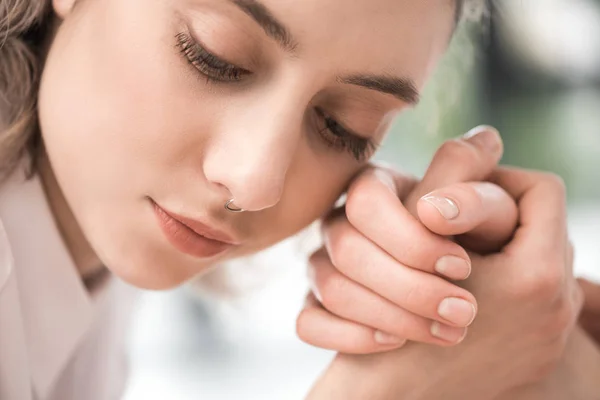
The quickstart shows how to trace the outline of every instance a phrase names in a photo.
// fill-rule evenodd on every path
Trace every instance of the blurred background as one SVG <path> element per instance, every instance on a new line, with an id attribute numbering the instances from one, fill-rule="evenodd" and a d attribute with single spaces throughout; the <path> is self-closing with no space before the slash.
<path id="1" fill-rule="evenodd" d="M 458 33 L 451 50 L 427 90 L 419 107 L 401 117 L 377 157 L 418 175 L 423 174 L 432 155 L 443 140 L 460 135 L 479 124 L 491 124 L 499 129 L 505 141 L 504 164 L 553 171 L 565 179 L 569 192 L 571 235 L 575 244 L 577 273 L 600 281 L 600 2 L 592 0 L 504 0 L 490 5 L 490 16 L 485 23 L 467 24 Z M 295 318 L 302 305 L 307 288 L 305 276 L 305 258 L 308 250 L 316 244 L 314 235 L 306 233 L 253 258 L 224 266 L 221 273 L 208 278 L 222 288 L 219 294 L 212 293 L 202 282 L 167 293 L 143 293 L 129 342 L 133 374 L 124 400 L 189 399 L 231 400 L 236 399 L 301 399 L 332 357 L 332 353 L 305 346 L 295 336 Z"/>

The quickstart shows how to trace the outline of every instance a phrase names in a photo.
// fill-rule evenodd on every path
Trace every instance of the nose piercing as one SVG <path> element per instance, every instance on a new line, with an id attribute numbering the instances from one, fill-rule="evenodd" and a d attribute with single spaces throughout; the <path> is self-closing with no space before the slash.
<path id="1" fill-rule="evenodd" d="M 234 201 L 234 199 L 232 198 L 225 203 L 224 208 L 229 211 L 235 213 L 240 213 L 245 211 L 244 209 L 236 207 L 233 203 Z"/>

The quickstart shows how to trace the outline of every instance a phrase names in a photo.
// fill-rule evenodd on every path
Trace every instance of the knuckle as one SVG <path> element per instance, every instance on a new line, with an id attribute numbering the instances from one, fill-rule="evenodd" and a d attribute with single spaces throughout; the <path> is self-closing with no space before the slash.
<path id="1" fill-rule="evenodd" d="M 428 298 L 426 294 L 430 292 L 430 287 L 422 282 L 417 281 L 407 286 L 405 290 L 399 295 L 399 299 L 400 305 L 408 305 L 406 306 L 415 305 L 419 305 L 423 303 L 423 298 Z"/>
<path id="2" fill-rule="evenodd" d="M 342 307 L 344 303 L 344 295 L 347 284 L 346 279 L 340 274 L 334 273 L 330 273 L 321 278 L 319 286 L 320 301 L 324 307 L 330 311 L 334 312 Z"/>
<path id="3" fill-rule="evenodd" d="M 554 295 L 563 289 L 565 273 L 564 268 L 564 259 L 561 257 L 550 258 L 550 257 L 541 263 L 542 268 L 541 273 L 539 288 L 542 294 L 546 293 L 550 295 Z"/>
<path id="4" fill-rule="evenodd" d="M 342 227 L 337 234 L 331 236 L 329 240 L 330 252 L 329 256 L 332 264 L 338 269 L 343 268 L 347 263 L 347 261 L 354 259 L 354 256 L 361 240 L 360 234 L 350 226 Z"/>
<path id="5" fill-rule="evenodd" d="M 349 221 L 353 224 L 359 224 L 370 214 L 374 207 L 373 194 L 376 189 L 374 181 L 365 177 L 363 177 L 356 180 L 351 186 L 347 193 L 346 206 L 346 214 Z"/>
<path id="6" fill-rule="evenodd" d="M 559 311 L 554 318 L 554 322 L 553 327 L 554 332 L 558 334 L 562 334 L 571 329 L 574 320 L 573 309 L 568 305 L 564 305 Z"/>
<path id="7" fill-rule="evenodd" d="M 551 313 L 551 316 L 545 329 L 552 335 L 562 335 L 571 328 L 575 320 L 575 311 L 570 301 L 565 298 L 561 298 L 557 303 Z"/>
<path id="8" fill-rule="evenodd" d="M 567 188 L 566 190 L 566 185 L 564 179 L 560 176 L 556 174 L 552 173 L 544 173 L 543 178 L 544 184 L 551 188 L 554 191 L 560 194 L 566 194 Z"/>
<path id="9" fill-rule="evenodd" d="M 400 338 L 409 338 L 412 340 L 420 340 L 424 341 L 430 338 L 430 334 L 428 329 L 429 323 L 426 319 L 409 314 L 404 310 L 401 312 L 383 314 L 375 319 L 379 322 L 377 326 L 384 326 L 386 331 Z M 389 317 L 393 315 L 393 319 Z"/>
<path id="10" fill-rule="evenodd" d="M 435 157 L 447 157 L 453 159 L 460 159 L 462 163 L 471 164 L 477 161 L 479 157 L 476 149 L 463 140 L 457 139 L 452 139 L 444 142 L 440 147 L 436 153 Z"/>
<path id="11" fill-rule="evenodd" d="M 563 278 L 563 274 L 560 267 L 555 267 L 556 261 L 552 260 L 551 262 L 543 263 L 539 264 L 545 267 L 537 271 L 531 271 L 531 273 L 523 277 L 522 278 L 519 285 L 519 291 L 523 296 L 529 300 L 534 300 L 546 303 L 549 301 L 554 301 L 562 288 Z"/>
<path id="12" fill-rule="evenodd" d="M 550 376 L 555 369 L 557 365 L 557 361 L 555 362 L 549 360 L 548 362 L 544 363 L 533 370 L 529 378 L 529 383 L 536 383 L 545 380 L 549 376 Z"/>

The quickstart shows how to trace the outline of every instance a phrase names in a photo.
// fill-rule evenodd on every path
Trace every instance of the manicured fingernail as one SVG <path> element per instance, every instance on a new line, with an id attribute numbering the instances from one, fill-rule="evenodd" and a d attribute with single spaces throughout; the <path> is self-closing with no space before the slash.
<path id="1" fill-rule="evenodd" d="M 374 337 L 376 342 L 383 345 L 399 345 L 403 344 L 406 340 L 386 333 L 379 330 L 375 332 Z"/>
<path id="2" fill-rule="evenodd" d="M 447 321 L 458 326 L 469 326 L 475 318 L 476 312 L 476 308 L 472 303 L 460 298 L 449 297 L 443 300 L 439 305 L 438 310 L 438 314 Z"/>
<path id="3" fill-rule="evenodd" d="M 448 220 L 452 220 L 459 216 L 459 209 L 456 203 L 452 200 L 448 198 L 432 195 L 428 195 L 424 197 L 423 196 L 423 200 L 434 206 L 440 213 L 444 218 Z"/>
<path id="4" fill-rule="evenodd" d="M 471 273 L 471 264 L 467 261 L 459 257 L 455 256 L 444 256 L 439 259 L 436 263 L 434 267 L 436 272 L 450 279 L 457 280 L 463 280 L 468 278 Z"/>
<path id="5" fill-rule="evenodd" d="M 450 343 L 459 343 L 463 341 L 466 336 L 467 330 L 466 328 L 457 328 L 444 325 L 436 321 L 434 321 L 431 326 L 431 332 L 432 336 L 439 338 Z"/>
<path id="6" fill-rule="evenodd" d="M 495 128 L 488 126 L 481 126 L 475 128 L 468 132 L 463 136 L 463 139 L 468 141 L 474 145 L 484 150 L 488 151 L 492 153 L 496 153 L 500 151 L 502 147 L 502 141 L 499 132 Z"/>

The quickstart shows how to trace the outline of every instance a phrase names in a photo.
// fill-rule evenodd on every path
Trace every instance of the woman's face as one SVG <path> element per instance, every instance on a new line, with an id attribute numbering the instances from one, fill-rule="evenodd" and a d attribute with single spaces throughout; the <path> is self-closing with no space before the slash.
<path id="1" fill-rule="evenodd" d="M 297 232 L 327 212 L 350 180 L 372 155 L 372 148 L 381 141 L 394 115 L 415 103 L 424 83 L 447 46 L 454 24 L 454 1 L 447 0 L 125 0 L 53 0 L 54 8 L 62 21 L 53 40 L 43 74 L 39 102 L 41 127 L 46 149 L 57 181 L 83 232 L 102 261 L 118 275 L 138 287 L 167 288 L 187 280 L 218 261 L 259 251 Z M 234 245 L 203 239 L 175 219 L 194 219 L 204 225 L 186 224 L 214 239 L 214 230 L 225 232 Z M 235 214 L 225 210 L 224 203 L 231 198 L 247 212 Z"/>

